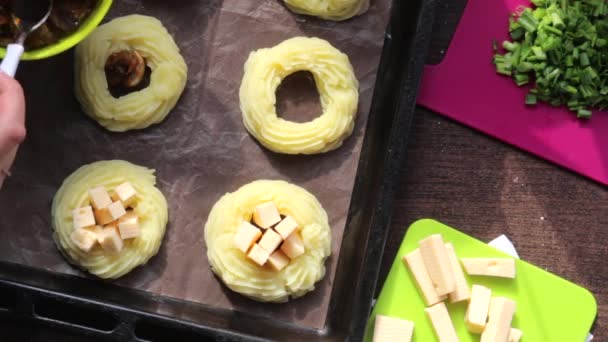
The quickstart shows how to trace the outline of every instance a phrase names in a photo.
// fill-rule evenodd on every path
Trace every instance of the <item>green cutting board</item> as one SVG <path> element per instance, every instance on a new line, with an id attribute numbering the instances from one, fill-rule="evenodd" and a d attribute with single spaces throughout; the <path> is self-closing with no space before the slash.
<path id="1" fill-rule="evenodd" d="M 494 296 L 504 296 L 516 301 L 517 307 L 512 326 L 520 329 L 524 332 L 521 342 L 584 342 L 596 315 L 597 305 L 593 295 L 587 290 L 517 258 L 516 263 L 516 279 L 475 276 L 467 276 L 469 285 L 480 284 L 491 288 Z M 416 222 L 410 227 L 402 243 L 368 323 L 365 341 L 372 341 L 374 318 L 378 314 L 409 320 L 415 323 L 413 341 L 422 342 L 431 342 L 436 340 L 432 327 L 424 313 L 425 305 L 411 274 L 402 261 L 402 257 L 418 247 L 418 241 L 430 235 L 440 233 L 446 242 L 452 242 L 459 257 L 511 257 L 482 242 L 434 220 L 425 219 Z M 467 302 L 447 305 L 461 342 L 478 341 L 481 336 L 467 332 L 463 322 Z"/>

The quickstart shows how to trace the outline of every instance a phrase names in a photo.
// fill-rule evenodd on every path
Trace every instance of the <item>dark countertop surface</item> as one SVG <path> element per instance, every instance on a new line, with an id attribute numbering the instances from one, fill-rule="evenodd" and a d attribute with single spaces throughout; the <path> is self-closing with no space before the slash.
<path id="1" fill-rule="evenodd" d="M 605 260 L 608 256 L 608 192 L 605 187 L 435 114 L 419 107 L 415 118 L 405 160 L 401 168 L 401 178 L 395 204 L 393 220 L 384 254 L 380 278 L 378 284 L 382 285 L 408 225 L 421 218 L 434 218 L 484 241 L 488 241 L 504 233 L 511 238 L 523 259 L 589 289 L 595 296 L 598 303 L 598 317 L 593 331 L 596 341 L 608 341 L 608 264 Z M 437 62 L 445 49 L 465 0 L 445 0 L 439 9 L 429 61 Z M 44 331 L 14 322 L 0 322 L 0 341 L 82 341 L 83 339 L 50 331 Z"/>

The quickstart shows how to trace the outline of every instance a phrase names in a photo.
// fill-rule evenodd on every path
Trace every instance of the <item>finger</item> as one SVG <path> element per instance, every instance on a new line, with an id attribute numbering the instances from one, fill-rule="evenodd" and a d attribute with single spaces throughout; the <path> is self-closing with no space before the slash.
<path id="1" fill-rule="evenodd" d="M 10 171 L 9 171 L 15 159 L 18 150 L 18 146 L 16 146 L 1 158 L 0 159 L 0 189 L 2 189 L 3 184 L 6 177 L 10 175 Z"/>
<path id="2" fill-rule="evenodd" d="M 12 122 L 24 123 L 25 119 L 25 106 L 24 93 L 22 88 L 18 81 L 3 72 L 0 72 L 0 107 L 2 110 L 0 113 L 0 127 L 4 127 L 3 123 Z"/>
<path id="3" fill-rule="evenodd" d="M 25 117 L 25 108 L 23 91 L 18 82 L 4 73 L 0 72 L 0 160 L 16 146 L 22 142 L 25 137 L 26 132 L 24 123 Z"/>

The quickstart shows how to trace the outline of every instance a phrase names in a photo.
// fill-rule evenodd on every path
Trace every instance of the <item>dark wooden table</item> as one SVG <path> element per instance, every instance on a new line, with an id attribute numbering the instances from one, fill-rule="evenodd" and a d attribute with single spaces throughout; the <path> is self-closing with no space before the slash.
<path id="1" fill-rule="evenodd" d="M 377 283 L 382 284 L 408 226 L 420 218 L 434 218 L 484 241 L 488 241 L 504 233 L 512 239 L 522 258 L 547 270 L 589 289 L 596 297 L 598 304 L 598 317 L 593 331 L 596 341 L 608 341 L 608 216 L 608 190 L 603 186 L 423 109 L 418 108 L 406 157 L 401 169 L 402 176 L 395 205 L 393 220 L 382 264 L 381 276 Z M 464 0 L 445 0 L 439 8 L 429 62 L 437 62 L 445 50 L 463 7 Z M 49 331 L 40 331 L 12 322 L 0 322 L 0 341 L 81 341 L 81 339 Z M 542 341 L 547 342 L 572 342 L 568 341 Z"/>

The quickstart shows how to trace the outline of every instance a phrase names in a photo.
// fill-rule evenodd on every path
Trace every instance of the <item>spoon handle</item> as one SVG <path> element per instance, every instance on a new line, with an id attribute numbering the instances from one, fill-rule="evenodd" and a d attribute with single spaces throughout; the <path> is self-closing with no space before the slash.
<path id="1" fill-rule="evenodd" d="M 0 65 L 0 69 L 7 74 L 12 77 L 14 77 L 21 57 L 24 51 L 23 45 L 17 44 L 9 44 L 6 49 L 6 55 L 1 64 Z"/>

